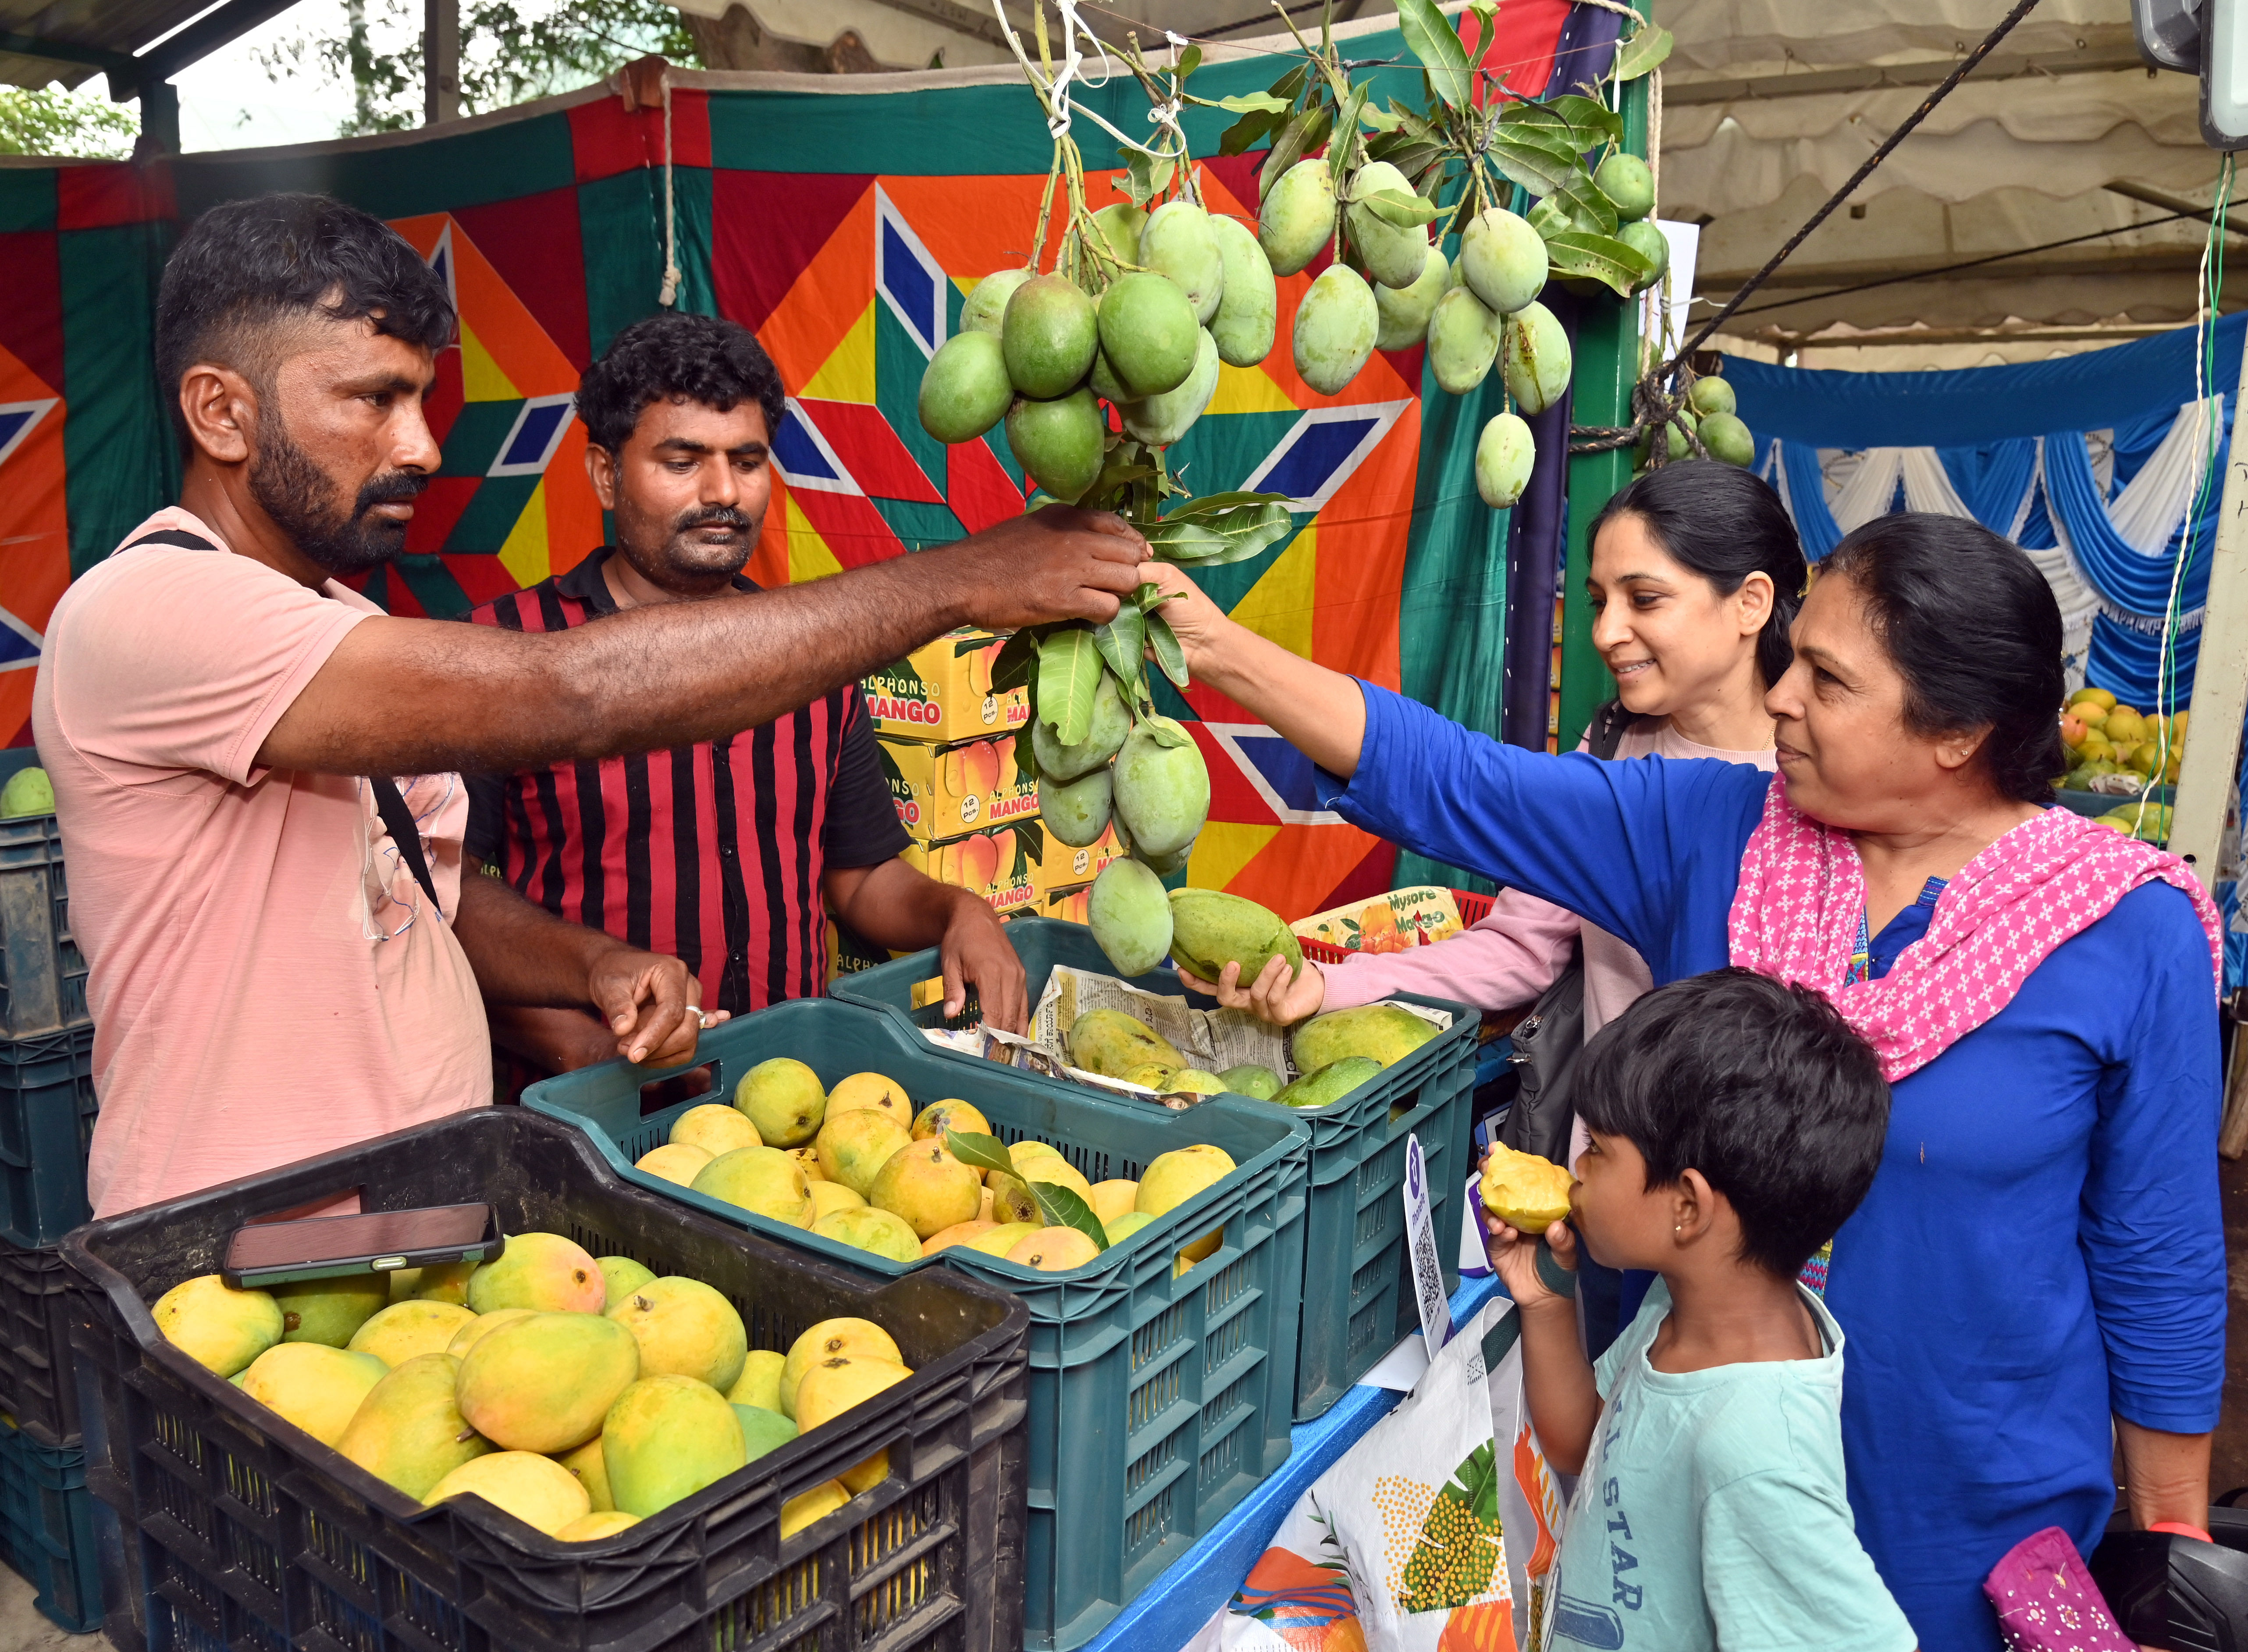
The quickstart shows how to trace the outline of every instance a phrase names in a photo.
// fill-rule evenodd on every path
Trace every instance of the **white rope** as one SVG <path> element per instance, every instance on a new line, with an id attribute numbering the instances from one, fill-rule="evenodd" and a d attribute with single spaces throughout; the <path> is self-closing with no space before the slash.
<path id="1" fill-rule="evenodd" d="M 668 309 L 675 305 L 683 278 L 676 262 L 675 223 L 673 167 L 672 90 L 668 67 L 661 77 L 663 109 L 665 223 L 665 266 L 659 294 L 659 305 Z"/>

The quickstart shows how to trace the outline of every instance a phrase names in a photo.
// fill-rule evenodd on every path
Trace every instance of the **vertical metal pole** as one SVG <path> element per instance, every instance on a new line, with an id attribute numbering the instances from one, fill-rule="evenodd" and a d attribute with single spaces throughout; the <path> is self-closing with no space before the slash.
<path id="1" fill-rule="evenodd" d="M 140 86 L 140 134 L 135 147 L 136 159 L 154 154 L 176 155 L 181 150 L 180 107 L 176 88 L 167 79 L 149 79 Z"/>
<path id="2" fill-rule="evenodd" d="M 2236 787 L 2244 715 L 2248 715 L 2248 419 L 2238 415 L 2243 402 L 2236 400 L 2236 416 L 2228 454 L 2189 723 L 2169 847 L 2192 867 L 2197 878 L 2212 891 L 2218 876 L 2219 845 Z M 2248 348 L 2244 348 L 2238 394 L 2248 399 Z"/>
<path id="3" fill-rule="evenodd" d="M 433 125 L 458 119 L 461 112 L 458 82 L 459 42 L 459 0 L 424 0 L 425 124 Z"/>

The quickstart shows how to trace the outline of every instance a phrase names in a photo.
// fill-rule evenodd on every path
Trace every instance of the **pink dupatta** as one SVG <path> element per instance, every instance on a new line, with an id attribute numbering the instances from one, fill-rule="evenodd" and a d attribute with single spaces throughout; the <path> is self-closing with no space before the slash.
<path id="1" fill-rule="evenodd" d="M 2217 910 L 2183 860 L 2057 806 L 2009 831 L 1977 854 L 1943 891 L 1924 936 L 1905 949 L 1885 977 L 1843 984 L 1868 895 L 1862 866 L 1847 834 L 1813 820 L 1788 802 L 1785 775 L 1774 775 L 1760 822 L 1749 840 L 1728 921 L 1731 963 L 1826 994 L 1874 1048 L 1892 1083 L 1915 1072 L 2005 1008 L 2031 972 L 2060 945 L 2104 916 L 2128 892 L 2153 881 L 2166 881 L 2190 895 L 2210 944 L 2216 982 L 2222 979 L 2223 938 Z"/>

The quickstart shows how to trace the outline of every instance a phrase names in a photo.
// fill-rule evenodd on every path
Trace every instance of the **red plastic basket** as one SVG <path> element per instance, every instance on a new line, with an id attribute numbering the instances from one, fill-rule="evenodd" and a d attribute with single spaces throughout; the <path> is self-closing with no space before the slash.
<path id="1" fill-rule="evenodd" d="M 1494 905 L 1494 896 L 1454 888 L 1451 892 L 1463 926 L 1470 926 L 1489 915 Z M 1302 939 L 1299 943 L 1304 957 L 1323 963 L 1340 963 L 1354 955 L 1351 950 L 1319 941 Z"/>

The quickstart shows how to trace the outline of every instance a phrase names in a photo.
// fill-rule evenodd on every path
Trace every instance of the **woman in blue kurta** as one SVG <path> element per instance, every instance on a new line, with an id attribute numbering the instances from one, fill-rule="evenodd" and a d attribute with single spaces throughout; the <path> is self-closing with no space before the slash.
<path id="1" fill-rule="evenodd" d="M 2146 881 L 2043 956 L 2003 1004 L 1895 1082 L 1884 1162 L 1868 1199 L 1834 1239 L 1826 1301 L 1848 1336 L 1843 1410 L 1845 1450 L 1860 1536 L 1929 1652 L 1985 1652 L 2000 1642 L 1979 1582 L 2016 1541 L 2059 1525 L 2088 1553 L 2116 1504 L 2111 1465 L 2118 1444 L 2135 1522 L 2205 1520 L 2209 1444 L 2224 1378 L 2224 1261 L 2214 1155 L 2220 1089 L 2210 944 L 2195 901 L 2171 882 Z M 1894 515 L 1846 539 L 1806 600 L 1794 632 L 1797 661 L 1771 694 L 1783 779 L 1712 760 L 1610 763 L 1520 751 L 1471 733 L 1411 701 L 1299 660 L 1233 623 L 1189 587 L 1166 608 L 1196 678 L 1263 718 L 1319 764 L 1332 808 L 1369 831 L 1565 906 L 1628 940 L 1661 983 L 1725 965 L 1743 858 L 1772 790 L 1857 853 L 1865 891 L 1856 978 L 1881 978 L 1928 929 L 1949 882 L 2039 815 L 2059 768 L 2060 619 L 2048 588 L 2022 552 L 1970 523 Z M 1188 583 L 1166 567 L 1142 571 L 1175 590 Z"/>

